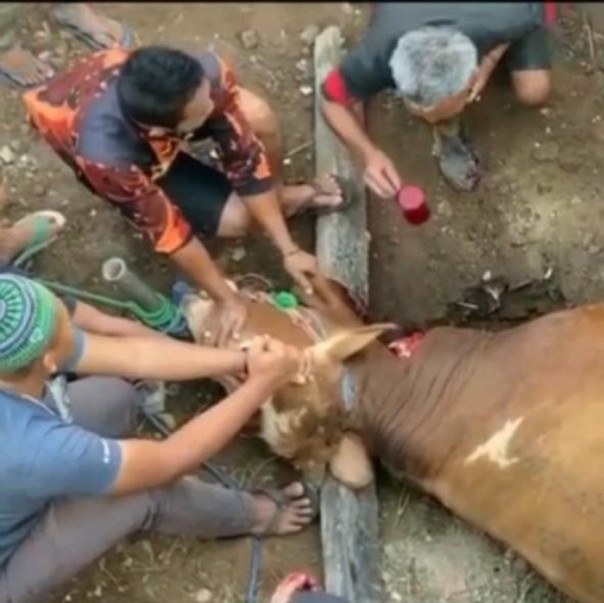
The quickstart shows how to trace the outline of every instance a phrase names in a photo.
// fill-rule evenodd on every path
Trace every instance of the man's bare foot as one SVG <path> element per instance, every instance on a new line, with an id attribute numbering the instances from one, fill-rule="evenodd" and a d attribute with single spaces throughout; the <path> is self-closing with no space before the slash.
<path id="1" fill-rule="evenodd" d="M 293 534 L 300 531 L 311 523 L 314 511 L 311 500 L 304 496 L 304 486 L 298 482 L 294 482 L 276 493 L 279 503 L 267 494 L 263 493 L 254 494 L 256 517 L 251 533 L 261 536 Z"/>
<path id="2" fill-rule="evenodd" d="M 292 185 L 284 186 L 282 191 L 283 201 L 287 209 L 287 216 L 289 217 L 301 213 L 310 209 L 328 209 L 335 208 L 343 202 L 343 192 L 335 178 L 329 174 L 315 179 L 312 184 Z"/>
<path id="3" fill-rule="evenodd" d="M 28 88 L 42 84 L 49 79 L 53 77 L 55 73 L 52 67 L 37 59 L 32 53 L 25 49 L 19 44 L 15 44 L 12 48 L 0 53 L 0 71 L 5 79 L 17 86 L 21 88 Z"/>
<path id="4" fill-rule="evenodd" d="M 58 3 L 53 10 L 53 15 L 58 23 L 73 30 L 80 38 L 91 46 L 97 48 L 112 48 L 124 45 L 127 32 L 125 26 L 113 19 L 95 11 L 87 3 Z"/>

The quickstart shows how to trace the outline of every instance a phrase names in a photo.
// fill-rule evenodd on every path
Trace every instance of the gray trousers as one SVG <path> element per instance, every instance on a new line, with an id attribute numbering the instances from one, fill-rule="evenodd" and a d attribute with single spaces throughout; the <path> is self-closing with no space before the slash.
<path id="1" fill-rule="evenodd" d="M 140 531 L 151 531 L 172 535 L 184 535 L 207 539 L 249 534 L 253 521 L 253 499 L 250 494 L 237 492 L 209 484 L 193 477 L 187 477 L 169 486 L 120 497 L 113 497 L 56 501 L 0 572 L 0 603 L 38 603 L 49 600 L 53 590 L 66 582 L 127 536 Z M 139 394 L 131 385 L 120 379 L 91 377 L 70 384 L 69 391 L 75 423 L 106 437 L 122 437 L 132 434 L 136 426 Z"/>

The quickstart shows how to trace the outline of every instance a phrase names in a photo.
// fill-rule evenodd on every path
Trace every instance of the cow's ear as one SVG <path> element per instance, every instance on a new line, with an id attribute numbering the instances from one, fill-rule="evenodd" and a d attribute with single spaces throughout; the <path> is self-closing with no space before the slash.
<path id="1" fill-rule="evenodd" d="M 324 359 L 329 359 L 342 361 L 352 356 L 370 344 L 386 331 L 396 328 L 396 325 L 389 323 L 380 323 L 378 324 L 370 325 L 357 328 L 344 330 L 333 335 L 327 339 L 315 345 L 311 348 L 312 355 L 319 360 Z"/>

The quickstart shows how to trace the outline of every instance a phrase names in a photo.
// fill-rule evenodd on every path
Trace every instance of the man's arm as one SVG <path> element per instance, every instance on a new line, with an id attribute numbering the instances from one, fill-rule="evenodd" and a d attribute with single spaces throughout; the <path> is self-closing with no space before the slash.
<path id="1" fill-rule="evenodd" d="M 168 255 L 196 286 L 203 289 L 216 301 L 224 302 L 231 301 L 234 295 L 221 272 L 201 242 L 195 235 L 179 208 L 174 205 L 161 189 L 142 172 L 134 167 L 130 169 L 122 169 L 102 166 L 93 162 L 86 162 L 83 167 L 86 177 L 94 189 L 111 203 L 150 240 L 156 252 Z"/>
<path id="2" fill-rule="evenodd" d="M 171 260 L 183 271 L 196 286 L 204 290 L 216 302 L 228 303 L 234 300 L 236 294 L 229 286 L 224 276 L 198 237 L 193 237 L 184 246 L 173 252 L 170 256 Z"/>
<path id="3" fill-rule="evenodd" d="M 254 218 L 282 254 L 287 254 L 297 247 L 291 235 L 278 199 L 278 191 L 263 143 L 255 134 L 240 105 L 239 87 L 233 71 L 216 56 L 222 73 L 220 79 L 221 85 L 220 104 L 204 128 L 219 145 L 226 174 L 238 194 Z"/>
<path id="4" fill-rule="evenodd" d="M 167 439 L 161 442 L 139 439 L 121 441 L 122 455 L 121 469 L 112 490 L 113 494 L 122 494 L 143 489 L 161 486 L 195 470 L 199 465 L 212 457 L 238 433 L 273 392 L 274 386 L 270 381 L 260 378 L 251 378 L 231 395 L 187 423 Z"/>
<path id="5" fill-rule="evenodd" d="M 376 149 L 374 145 L 350 107 L 322 98 L 321 103 L 321 112 L 327 123 L 347 147 L 364 162 Z"/>
<path id="6" fill-rule="evenodd" d="M 165 485 L 190 472 L 228 443 L 275 390 L 286 382 L 303 367 L 302 357 L 298 350 L 266 337 L 259 337 L 251 342 L 249 353 L 249 378 L 243 386 L 220 403 L 191 420 L 163 442 L 139 439 L 125 440 L 106 439 L 74 425 L 69 425 L 53 418 L 38 428 L 45 431 L 24 452 L 33 451 L 31 462 L 36 480 L 44 483 L 50 496 L 88 496 L 126 493 Z"/>
<path id="7" fill-rule="evenodd" d="M 509 47 L 511 43 L 505 43 L 496 47 L 492 50 L 485 56 L 481 62 L 481 64 L 490 63 L 494 68 L 498 63 L 505 53 Z"/>
<path id="8" fill-rule="evenodd" d="M 496 47 L 484 56 L 479 66 L 475 82 L 468 97 L 468 102 L 476 101 L 488 83 L 493 73 L 499 62 L 509 47 L 509 42 Z"/>
<path id="9" fill-rule="evenodd" d="M 136 321 L 107 314 L 84 302 L 76 301 L 72 319 L 75 326 L 88 333 L 109 336 L 129 336 L 166 338 L 166 336 Z"/>
<path id="10" fill-rule="evenodd" d="M 139 337 L 123 336 L 118 341 L 113 337 L 85 334 L 80 356 L 71 368 L 75 373 L 117 376 L 134 379 L 150 379 L 170 381 L 178 381 L 191 380 L 227 374 L 235 374 L 245 372 L 246 354 L 241 351 L 211 348 L 190 343 L 180 342 L 167 337 Z"/>
<path id="11" fill-rule="evenodd" d="M 350 150 L 363 160 L 367 159 L 376 149 L 354 111 L 354 107 L 370 98 L 375 88 L 376 93 L 382 86 L 373 81 L 376 77 L 374 73 L 362 68 L 353 60 L 354 66 L 353 72 L 358 72 L 356 85 L 362 93 L 351 93 L 349 79 L 345 76 L 343 66 L 333 69 L 321 84 L 321 111 L 327 123 Z"/>
<path id="12" fill-rule="evenodd" d="M 374 193 L 383 198 L 393 197 L 402 185 L 402 180 L 394 164 L 386 154 L 374 145 L 352 109 L 353 105 L 386 87 L 386 83 L 377 75 L 363 71 L 369 81 L 358 89 L 363 91 L 362 98 L 349 92 L 349 86 L 340 67 L 331 71 L 323 83 L 322 92 L 321 110 L 326 122 L 352 153 L 359 157 L 364 166 L 364 182 Z"/>
<path id="13" fill-rule="evenodd" d="M 276 379 L 257 377 L 251 378 L 233 394 L 191 420 L 165 440 L 139 439 L 105 439 L 76 425 L 65 424 L 56 419 L 42 435 L 31 442 L 23 454 L 32 456 L 33 479 L 43 484 L 49 495 L 62 497 L 93 496 L 112 494 L 119 495 L 167 485 L 197 468 L 215 454 L 236 435 L 274 391 Z"/>
<path id="14" fill-rule="evenodd" d="M 290 231 L 283 214 L 277 195 L 277 190 L 274 187 L 267 192 L 255 195 L 250 195 L 243 197 L 244 203 L 254 218 L 263 229 L 272 242 L 282 255 L 286 255 L 298 248 L 291 235 Z"/>

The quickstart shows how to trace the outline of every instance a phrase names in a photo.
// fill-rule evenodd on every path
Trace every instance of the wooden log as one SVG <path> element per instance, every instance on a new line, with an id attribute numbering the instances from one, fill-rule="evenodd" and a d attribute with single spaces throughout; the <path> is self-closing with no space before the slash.
<path id="1" fill-rule="evenodd" d="M 316 239 L 316 250 L 319 262 L 326 272 L 346 284 L 357 299 L 366 304 L 368 299 L 368 281 L 369 236 L 367 228 L 365 188 L 358 168 L 354 164 L 348 151 L 332 132 L 323 119 L 320 108 L 321 83 L 329 71 L 339 63 L 340 55 L 341 35 L 338 27 L 332 26 L 324 30 L 316 39 L 314 49 L 315 75 L 315 167 L 318 175 L 333 173 L 347 179 L 352 183 L 355 202 L 346 212 L 323 216 L 317 220 Z"/>
<path id="2" fill-rule="evenodd" d="M 345 212 L 320 217 L 317 222 L 316 249 L 318 260 L 322 269 L 348 286 L 355 297 L 366 306 L 368 299 L 368 278 L 369 240 L 367 228 L 365 191 L 360 170 L 356 169 L 348 152 L 327 126 L 320 111 L 321 83 L 332 68 L 339 64 L 341 53 L 341 33 L 338 27 L 330 26 L 316 38 L 314 49 L 315 77 L 315 164 L 317 175 L 332 173 L 348 179 L 354 184 L 355 203 Z M 380 550 L 378 527 L 378 501 L 374 483 L 359 493 L 355 493 L 329 477 L 321 492 L 321 534 L 326 592 L 344 597 L 351 603 L 380 603 L 382 599 Z M 346 405 L 354 405 L 356 393 L 351 382 L 346 378 L 343 393 Z"/>

